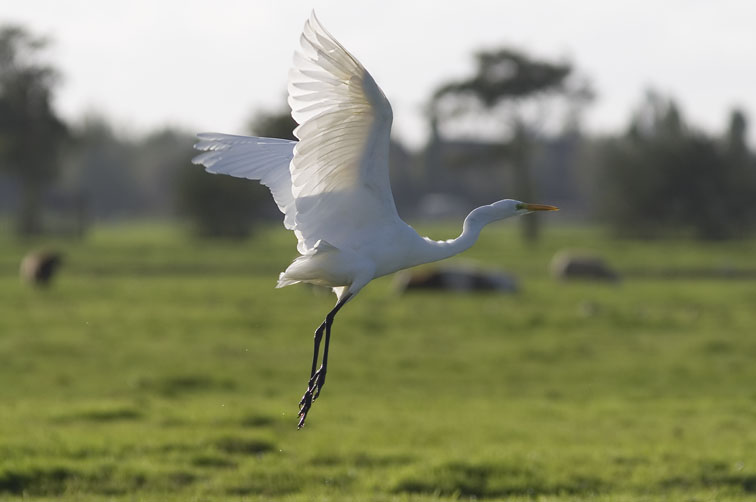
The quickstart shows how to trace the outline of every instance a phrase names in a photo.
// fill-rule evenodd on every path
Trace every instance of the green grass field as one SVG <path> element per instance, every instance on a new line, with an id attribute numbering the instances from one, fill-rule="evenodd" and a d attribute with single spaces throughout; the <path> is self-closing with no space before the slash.
<path id="1" fill-rule="evenodd" d="M 96 230 L 83 242 L 59 241 L 68 259 L 51 289 L 38 292 L 18 282 L 18 260 L 31 245 L 0 236 L 0 500 L 100 501 L 413 500 L 756 500 L 756 280 L 693 277 L 664 279 L 659 271 L 753 269 L 756 241 L 701 245 L 688 241 L 644 243 L 605 240 L 593 229 L 550 229 L 537 247 L 526 249 L 510 224 L 493 226 L 464 258 L 515 271 L 523 287 L 517 295 L 426 293 L 397 296 L 390 277 L 374 282 L 341 312 L 335 324 L 327 385 L 302 431 L 296 429 L 297 404 L 309 373 L 313 331 L 335 300 L 300 286 L 273 290 L 277 275 L 294 256 L 293 236 L 278 227 L 261 230 L 255 239 L 239 243 L 193 241 L 176 228 L 158 225 L 113 227 Z M 555 282 L 548 276 L 547 263 L 555 251 L 565 247 L 597 250 L 628 277 L 618 285 Z M 451 237 L 454 232 L 430 228 L 433 238 Z"/>

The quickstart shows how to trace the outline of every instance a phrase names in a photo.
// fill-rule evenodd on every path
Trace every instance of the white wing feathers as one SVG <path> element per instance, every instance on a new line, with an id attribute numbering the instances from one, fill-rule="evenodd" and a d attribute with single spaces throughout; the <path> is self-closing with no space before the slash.
<path id="1" fill-rule="evenodd" d="M 392 117 L 391 107 L 380 89 L 364 67 L 322 27 L 313 13 L 305 25 L 300 41 L 302 50 L 294 56 L 294 65 L 289 74 L 289 101 L 293 116 L 300 125 L 294 132 L 300 141 L 295 147 L 291 165 L 292 191 L 297 209 L 296 228 L 302 233 L 304 248 L 311 249 L 322 239 L 337 247 L 353 247 L 360 244 L 352 241 L 359 231 L 398 219 L 389 183 L 388 160 L 389 140 Z"/>
<path id="2" fill-rule="evenodd" d="M 311 254 L 320 240 L 338 248 L 355 248 L 361 245 L 359 236 L 399 220 L 390 188 L 388 166 L 389 140 L 392 117 L 391 107 L 380 89 L 364 67 L 321 26 L 313 12 L 305 25 L 300 41 L 302 50 L 295 54 L 293 67 L 289 73 L 288 98 L 293 117 L 300 125 L 293 131 L 300 142 L 219 134 L 201 134 L 195 148 L 206 152 L 192 159 L 194 163 L 205 165 L 207 171 L 258 180 L 269 187 L 280 209 L 285 215 L 284 225 L 296 233 L 299 253 Z"/>
<path id="3" fill-rule="evenodd" d="M 296 210 L 292 194 L 289 164 L 293 156 L 295 141 L 279 139 L 250 137 L 213 133 L 202 133 L 197 135 L 200 140 L 193 148 L 205 152 L 191 159 L 193 163 L 204 165 L 208 172 L 216 174 L 225 174 L 240 178 L 258 180 L 269 188 L 278 207 L 285 216 L 284 223 L 286 228 L 294 230 Z"/>

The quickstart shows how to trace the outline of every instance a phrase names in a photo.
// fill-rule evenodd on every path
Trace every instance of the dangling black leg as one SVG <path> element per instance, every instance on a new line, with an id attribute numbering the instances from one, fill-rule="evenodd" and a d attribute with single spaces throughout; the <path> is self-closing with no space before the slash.
<path id="1" fill-rule="evenodd" d="M 347 295 L 339 301 L 336 305 L 327 315 L 325 320 L 318 328 L 315 333 L 314 340 L 314 351 L 310 377 L 306 391 L 299 403 L 300 407 L 298 429 L 304 426 L 306 417 L 313 402 L 319 395 L 325 383 L 331 328 L 335 316 L 344 304 L 347 302 L 351 295 Z M 320 345 L 324 330 L 325 332 L 325 340 L 322 363 L 319 369 L 316 371 L 317 362 Z"/>
<path id="2" fill-rule="evenodd" d="M 336 308 L 326 317 L 325 326 L 325 341 L 323 353 L 323 357 L 321 366 L 315 374 L 311 376 L 311 379 L 316 379 L 314 386 L 312 380 L 308 386 L 313 388 L 315 392 L 312 398 L 313 400 L 317 399 L 325 383 L 327 369 L 328 355 L 330 342 L 331 328 L 335 314 L 339 310 Z"/>
<path id="3" fill-rule="evenodd" d="M 310 379 L 315 375 L 319 353 L 320 344 L 322 339 L 323 333 L 326 327 L 326 322 L 323 322 L 318 328 L 315 333 L 314 338 L 314 350 L 311 370 Z"/>
<path id="4" fill-rule="evenodd" d="M 300 419 L 298 426 L 300 429 L 304 424 L 304 419 L 312 404 L 313 399 L 312 388 L 315 377 L 320 345 L 322 339 L 323 333 L 326 329 L 326 322 L 324 321 L 317 329 L 314 336 L 314 350 L 310 376 L 310 379 L 308 383 L 308 388 L 299 403 L 300 411 L 299 415 Z"/>

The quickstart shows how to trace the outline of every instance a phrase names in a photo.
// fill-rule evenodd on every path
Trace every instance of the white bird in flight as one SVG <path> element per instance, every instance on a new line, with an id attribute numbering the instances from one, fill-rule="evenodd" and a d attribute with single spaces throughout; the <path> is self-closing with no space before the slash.
<path id="1" fill-rule="evenodd" d="M 530 204 L 508 199 L 476 208 L 465 218 L 461 235 L 451 240 L 437 241 L 421 236 L 398 216 L 389 182 L 389 149 L 392 112 L 390 104 L 370 74 L 319 22 L 313 11 L 304 28 L 288 79 L 288 102 L 298 126 L 294 132 L 299 141 L 201 132 L 195 149 L 205 152 L 193 158 L 193 163 L 204 165 L 208 172 L 256 180 L 268 187 L 284 218 L 284 226 L 294 232 L 298 240 L 297 250 L 301 254 L 279 276 L 277 288 L 303 282 L 332 288 L 338 301 L 315 332 L 313 361 L 306 391 L 299 404 L 299 429 L 303 426 L 313 402 L 319 395 L 325 383 L 332 323 L 337 312 L 373 279 L 410 267 L 451 257 L 471 247 L 484 226 L 491 222 L 535 211 L 557 210 L 553 206 Z M 316 370 L 323 334 L 325 338 L 321 366 Z"/>

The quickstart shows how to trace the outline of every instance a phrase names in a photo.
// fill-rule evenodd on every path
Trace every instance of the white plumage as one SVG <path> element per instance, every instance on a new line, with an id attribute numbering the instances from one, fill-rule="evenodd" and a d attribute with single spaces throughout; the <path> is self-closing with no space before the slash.
<path id="1" fill-rule="evenodd" d="M 289 76 L 288 92 L 292 115 L 299 125 L 294 132 L 299 141 L 208 133 L 201 134 L 195 148 L 204 152 L 193 159 L 194 163 L 204 165 L 209 172 L 257 180 L 269 188 L 284 217 L 284 226 L 296 234 L 300 256 L 279 276 L 278 287 L 303 282 L 332 287 L 337 296 L 337 304 L 316 331 L 312 369 L 306 392 L 300 403 L 300 428 L 325 382 L 331 325 L 338 310 L 372 279 L 412 266 L 445 258 L 465 250 L 475 242 L 483 226 L 493 221 L 538 210 L 551 210 L 555 207 L 504 200 L 475 209 L 465 220 L 462 235 L 449 241 L 434 241 L 420 236 L 398 216 L 390 188 L 388 164 L 392 110 L 384 94 L 364 67 L 322 27 L 313 12 L 305 25 Z M 322 366 L 316 371 L 320 342 L 326 334 Z"/>
<path id="2" fill-rule="evenodd" d="M 259 138 L 213 133 L 202 133 L 198 135 L 200 141 L 193 147 L 206 152 L 195 157 L 192 163 L 204 165 L 208 172 L 218 174 L 226 174 L 236 177 L 258 180 L 270 189 L 276 203 L 281 211 L 285 215 L 284 226 L 288 229 L 294 230 L 296 212 L 291 187 L 291 178 L 288 167 L 293 155 L 295 141 L 267 138 Z"/>

